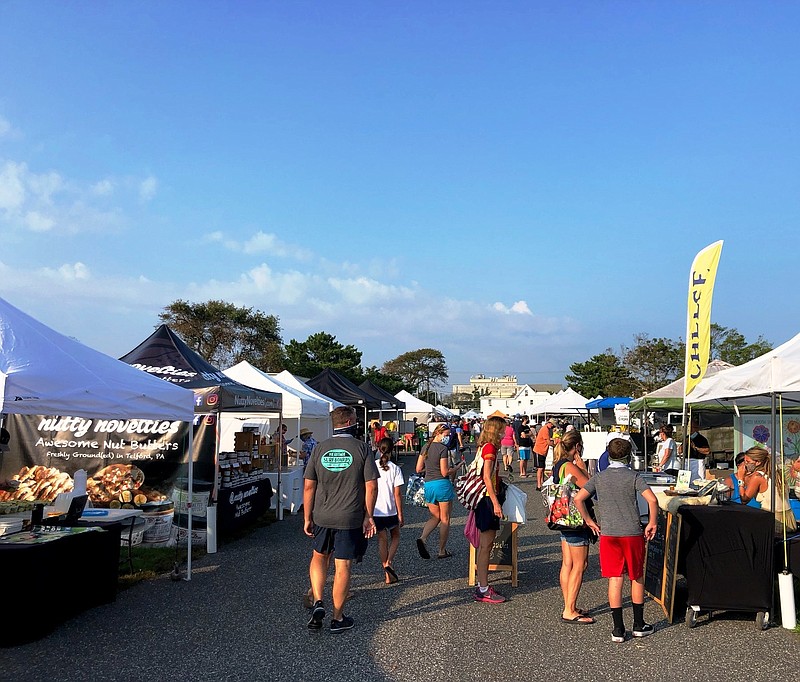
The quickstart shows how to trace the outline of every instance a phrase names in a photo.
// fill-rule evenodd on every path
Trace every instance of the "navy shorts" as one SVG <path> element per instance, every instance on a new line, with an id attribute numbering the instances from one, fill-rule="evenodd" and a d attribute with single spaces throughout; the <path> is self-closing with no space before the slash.
<path id="1" fill-rule="evenodd" d="M 499 530 L 501 518 L 494 515 L 493 506 L 490 496 L 486 495 L 479 502 L 475 509 L 475 523 L 479 531 Z M 503 487 L 498 493 L 498 500 L 502 505 L 505 500 L 505 490 Z"/>
<path id="2" fill-rule="evenodd" d="M 399 522 L 398 515 L 392 515 L 390 516 L 375 516 L 374 521 L 378 532 L 389 530 L 391 530 L 399 526 Z"/>
<path id="3" fill-rule="evenodd" d="M 366 552 L 368 542 L 361 527 L 353 529 L 334 529 L 324 527 L 314 524 L 313 550 L 319 553 L 327 555 L 333 553 L 335 559 L 360 561 Z"/>

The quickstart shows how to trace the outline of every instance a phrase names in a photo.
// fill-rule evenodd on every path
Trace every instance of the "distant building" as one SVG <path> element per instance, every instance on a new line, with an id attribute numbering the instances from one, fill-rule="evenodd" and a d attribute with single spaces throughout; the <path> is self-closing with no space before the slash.
<path id="1" fill-rule="evenodd" d="M 476 389 L 480 396 L 489 396 L 501 398 L 510 398 L 516 395 L 519 389 L 516 376 L 508 375 L 500 377 L 487 377 L 481 374 L 471 376 L 469 385 L 453 385 L 453 394 L 466 394 L 473 395 Z"/>
<path id="2" fill-rule="evenodd" d="M 480 402 L 480 413 L 485 416 L 498 410 L 510 416 L 517 414 L 524 415 L 530 415 L 532 409 L 541 403 L 553 393 L 563 390 L 560 385 L 526 385 L 519 386 L 515 395 L 511 397 L 482 396 Z M 542 386 L 546 386 L 553 389 L 552 391 L 543 390 Z"/>

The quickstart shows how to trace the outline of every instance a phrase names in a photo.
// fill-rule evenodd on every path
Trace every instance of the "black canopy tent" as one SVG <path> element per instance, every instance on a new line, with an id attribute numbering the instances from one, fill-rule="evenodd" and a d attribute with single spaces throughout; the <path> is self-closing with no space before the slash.
<path id="1" fill-rule="evenodd" d="M 305 383 L 316 391 L 345 405 L 364 410 L 364 420 L 365 428 L 368 421 L 368 409 L 381 410 L 381 400 L 364 391 L 351 381 L 334 370 L 326 368 L 316 376 Z"/>
<path id="2" fill-rule="evenodd" d="M 405 410 L 405 402 L 399 399 L 381 387 L 375 384 L 370 380 L 366 380 L 359 385 L 360 389 L 374 398 L 380 401 L 381 406 L 378 410 L 379 414 L 379 420 L 383 423 L 383 411 L 388 410 L 394 412 L 399 421 L 399 412 Z"/>
<path id="3" fill-rule="evenodd" d="M 196 462 L 203 476 L 213 478 L 212 500 L 216 500 L 218 492 L 217 474 L 219 457 L 219 414 L 225 412 L 272 414 L 281 420 L 282 395 L 245 386 L 232 379 L 204 359 L 167 326 L 162 324 L 146 339 L 135 348 L 120 358 L 124 362 L 164 380 L 192 390 L 195 394 L 195 428 L 208 427 L 211 421 L 213 432 L 213 448 L 203 447 L 202 438 L 195 439 L 195 449 L 189 463 Z M 188 479 L 189 489 L 186 496 L 191 500 L 193 492 L 191 488 L 194 476 L 190 475 Z M 277 500 L 281 500 L 279 461 Z M 189 536 L 191 531 L 192 514 L 187 514 Z M 278 516 L 281 517 L 282 505 L 277 503 Z M 198 420 L 198 415 L 206 415 L 206 419 Z"/>

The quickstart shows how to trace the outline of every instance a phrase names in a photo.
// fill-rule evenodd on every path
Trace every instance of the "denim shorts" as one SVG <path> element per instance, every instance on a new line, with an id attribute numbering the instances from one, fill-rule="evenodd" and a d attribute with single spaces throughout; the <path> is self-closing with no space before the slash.
<path id="1" fill-rule="evenodd" d="M 399 526 L 398 514 L 388 516 L 375 516 L 374 520 L 377 531 L 391 530 Z"/>
<path id="2" fill-rule="evenodd" d="M 454 489 L 450 479 L 437 479 L 439 480 L 426 481 L 424 486 L 425 496 L 425 502 L 429 504 L 434 504 L 440 502 L 448 502 L 455 499 Z"/>
<path id="3" fill-rule="evenodd" d="M 589 534 L 592 532 L 589 530 L 579 530 L 575 531 L 561 531 L 561 537 L 569 546 L 588 546 L 590 543 L 590 539 Z"/>

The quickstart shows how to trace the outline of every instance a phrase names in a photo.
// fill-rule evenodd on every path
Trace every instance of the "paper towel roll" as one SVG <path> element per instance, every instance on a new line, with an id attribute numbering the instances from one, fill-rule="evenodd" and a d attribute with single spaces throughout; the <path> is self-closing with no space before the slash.
<path id="1" fill-rule="evenodd" d="M 782 619 L 782 628 L 793 630 L 796 626 L 796 620 L 795 605 L 793 583 L 793 575 L 787 571 L 783 571 L 778 576 L 779 590 Z"/>

